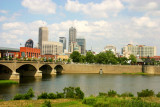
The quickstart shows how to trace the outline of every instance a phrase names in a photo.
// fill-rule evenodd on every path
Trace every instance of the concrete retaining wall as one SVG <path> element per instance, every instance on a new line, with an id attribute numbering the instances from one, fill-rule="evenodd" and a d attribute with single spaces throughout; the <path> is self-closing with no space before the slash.
<path id="1" fill-rule="evenodd" d="M 153 66 L 147 65 L 149 66 L 145 66 L 144 69 L 144 73 L 151 74 L 160 74 L 160 66 Z"/>
<path id="2" fill-rule="evenodd" d="M 140 65 L 108 65 L 92 64 L 65 64 L 67 65 L 63 65 L 64 71 L 63 69 L 63 73 L 99 73 L 100 69 L 102 69 L 103 73 L 115 74 L 128 73 L 137 73 L 142 72 L 142 66 Z"/>

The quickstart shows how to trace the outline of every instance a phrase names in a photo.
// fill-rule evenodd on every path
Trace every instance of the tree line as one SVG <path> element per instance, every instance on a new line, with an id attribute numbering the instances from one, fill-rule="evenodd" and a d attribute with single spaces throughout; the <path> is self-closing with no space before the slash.
<path id="1" fill-rule="evenodd" d="M 70 59 L 71 58 L 73 62 L 78 63 L 90 63 L 105 64 L 123 64 L 121 65 L 136 64 L 137 62 L 137 60 L 135 56 L 134 55 L 130 55 L 130 57 L 129 58 L 123 57 L 117 57 L 112 53 L 114 52 L 110 51 L 100 52 L 100 53 L 95 55 L 91 52 L 87 52 L 86 55 L 81 55 L 78 51 L 75 51 L 70 55 Z"/>

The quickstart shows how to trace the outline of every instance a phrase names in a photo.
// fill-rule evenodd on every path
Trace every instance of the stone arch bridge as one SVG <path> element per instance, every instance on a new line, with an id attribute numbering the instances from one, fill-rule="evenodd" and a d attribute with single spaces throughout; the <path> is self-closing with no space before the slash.
<path id="1" fill-rule="evenodd" d="M 0 61 L 0 79 L 19 79 L 20 76 L 42 76 L 42 74 L 58 74 L 63 72 L 64 70 L 63 65 L 65 64 L 61 63 L 56 63 L 56 64 L 52 62 L 48 62 L 32 61 Z"/>

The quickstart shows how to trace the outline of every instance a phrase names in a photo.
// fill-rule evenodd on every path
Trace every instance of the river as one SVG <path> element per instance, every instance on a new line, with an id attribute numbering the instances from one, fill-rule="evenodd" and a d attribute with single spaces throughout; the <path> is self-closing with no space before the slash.
<path id="1" fill-rule="evenodd" d="M 94 95 L 98 95 L 99 92 L 106 92 L 110 90 L 110 89 L 115 90 L 120 94 L 124 92 L 131 92 L 135 95 L 137 95 L 137 92 L 142 90 L 143 89 L 151 89 L 155 91 L 155 93 L 159 92 L 160 90 L 160 75 L 129 75 L 123 74 L 119 75 L 101 74 L 103 75 L 95 74 L 65 74 L 61 75 L 53 76 L 33 77 L 24 77 L 20 79 L 20 83 L 18 84 L 4 85 L 0 85 L 0 99 L 9 100 L 13 98 L 17 93 L 26 93 L 29 88 L 33 88 L 34 91 L 36 96 L 34 99 L 36 99 L 37 95 L 41 94 L 43 92 L 55 92 L 53 93 L 57 92 L 55 91 L 62 92 L 64 87 L 70 87 L 68 86 L 76 87 L 80 87 L 85 94 L 85 96 Z"/>

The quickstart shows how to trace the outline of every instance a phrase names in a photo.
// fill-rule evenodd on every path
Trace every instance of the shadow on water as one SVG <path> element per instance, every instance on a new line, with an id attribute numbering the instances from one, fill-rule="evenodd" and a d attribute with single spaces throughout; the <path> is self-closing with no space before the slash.
<path id="1" fill-rule="evenodd" d="M 50 79 L 54 76 L 53 75 L 47 74 L 43 74 L 42 77 L 42 81 L 47 80 L 52 80 Z"/>
<path id="2" fill-rule="evenodd" d="M 54 76 L 57 78 L 63 77 L 61 76 L 64 74 L 59 73 Z"/>
<path id="3" fill-rule="evenodd" d="M 26 83 L 31 83 L 36 81 L 36 78 L 34 77 L 21 77 L 19 82 L 21 83 L 19 84 Z"/>

